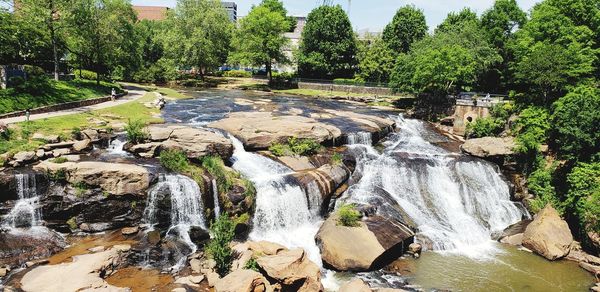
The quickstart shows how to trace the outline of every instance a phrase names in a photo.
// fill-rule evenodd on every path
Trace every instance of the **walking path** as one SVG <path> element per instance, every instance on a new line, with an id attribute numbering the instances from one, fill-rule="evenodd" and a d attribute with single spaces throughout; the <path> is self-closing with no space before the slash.
<path id="1" fill-rule="evenodd" d="M 52 112 L 38 114 L 34 114 L 30 115 L 30 120 L 37 120 L 60 116 L 62 116 L 80 113 L 107 108 L 120 105 L 128 102 L 136 100 L 140 98 L 146 94 L 146 91 L 139 87 L 127 85 L 122 87 L 129 92 L 128 94 L 114 101 L 109 101 L 93 105 L 70 109 Z M 0 119 L 0 123 L 9 124 L 25 121 L 26 117 L 25 116 L 21 116 L 12 118 Z"/>

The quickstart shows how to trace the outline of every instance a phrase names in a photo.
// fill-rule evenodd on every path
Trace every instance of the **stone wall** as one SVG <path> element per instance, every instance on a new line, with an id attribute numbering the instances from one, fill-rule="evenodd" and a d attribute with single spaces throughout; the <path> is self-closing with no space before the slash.
<path id="1" fill-rule="evenodd" d="M 453 134 L 460 135 L 464 135 L 466 129 L 466 125 L 470 122 L 473 122 L 479 118 L 484 118 L 490 116 L 490 112 L 489 107 L 485 107 L 469 105 L 458 105 L 458 103 L 455 107 L 455 111 L 453 116 L 454 120 L 453 129 Z"/>
<path id="2" fill-rule="evenodd" d="M 343 92 L 360 94 L 377 95 L 395 95 L 390 88 L 376 87 L 368 87 L 347 85 L 327 84 L 318 83 L 298 82 L 298 88 L 303 89 L 321 90 L 328 91 L 336 91 Z"/>
<path id="3" fill-rule="evenodd" d="M 30 110 L 30 114 L 38 114 L 51 112 L 81 107 L 88 106 L 110 101 L 112 96 L 106 96 L 104 97 L 64 103 L 53 105 L 40 107 Z M 18 111 L 0 115 L 0 119 L 17 117 L 24 116 L 26 111 Z M 121 97 L 126 95 L 128 93 L 120 93 L 122 94 L 117 94 L 117 98 Z"/>

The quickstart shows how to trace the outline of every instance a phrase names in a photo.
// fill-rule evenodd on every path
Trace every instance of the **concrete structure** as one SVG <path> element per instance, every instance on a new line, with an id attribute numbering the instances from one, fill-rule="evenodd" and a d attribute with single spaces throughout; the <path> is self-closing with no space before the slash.
<path id="1" fill-rule="evenodd" d="M 234 2 L 221 2 L 223 6 L 226 10 L 228 14 L 231 21 L 235 23 L 238 19 L 237 10 L 237 4 Z"/>
<path id="2" fill-rule="evenodd" d="M 455 109 L 453 117 L 453 133 L 459 135 L 464 135 L 467 124 L 474 122 L 480 118 L 485 118 L 490 116 L 490 108 L 498 104 L 509 102 L 505 100 L 506 96 L 501 95 L 483 94 L 468 92 L 463 92 L 457 97 Z"/>
<path id="3" fill-rule="evenodd" d="M 167 15 L 167 11 L 171 8 L 159 6 L 134 6 L 136 5 L 132 6 L 137 15 L 138 20 L 164 20 Z"/>
<path id="4" fill-rule="evenodd" d="M 299 48 L 300 42 L 304 28 L 305 27 L 307 18 L 304 16 L 293 16 L 296 20 L 296 26 L 293 32 L 286 33 L 285 35 L 290 41 L 288 46 L 284 49 L 284 53 L 291 61 L 292 59 L 291 65 L 286 65 L 282 66 L 277 64 L 274 69 L 284 72 L 293 72 L 297 70 L 297 65 L 293 57 L 293 51 Z"/>

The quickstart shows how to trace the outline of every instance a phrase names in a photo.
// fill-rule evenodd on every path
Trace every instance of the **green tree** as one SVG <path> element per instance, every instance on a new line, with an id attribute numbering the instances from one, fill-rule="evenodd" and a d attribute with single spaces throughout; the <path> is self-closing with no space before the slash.
<path id="1" fill-rule="evenodd" d="M 178 0 L 176 8 L 169 15 L 167 21 L 167 32 L 164 39 L 167 56 L 175 61 L 183 67 L 194 67 L 198 68 L 202 79 L 206 71 L 214 69 L 225 63 L 230 48 L 230 44 L 233 26 L 219 0 Z"/>
<path id="2" fill-rule="evenodd" d="M 514 83 L 514 78 L 509 68 L 509 64 L 514 61 L 514 53 L 510 48 L 509 44 L 515 40 L 515 32 L 522 27 L 527 21 L 527 14 L 520 8 L 515 0 L 496 0 L 493 7 L 484 12 L 481 18 L 481 23 L 486 32 L 488 39 L 492 45 L 496 47 L 503 59 L 503 61 L 494 66 L 487 72 L 483 86 L 484 89 L 495 92 L 506 91 L 510 84 Z"/>
<path id="3" fill-rule="evenodd" d="M 385 83 L 389 82 L 389 77 L 394 69 L 396 56 L 393 52 L 380 37 L 376 37 L 371 40 L 359 42 L 358 59 L 359 62 L 358 67 L 358 76 L 364 80 L 370 82 Z"/>
<path id="4" fill-rule="evenodd" d="M 517 146 L 515 150 L 520 153 L 536 156 L 540 150 L 540 145 L 546 143 L 548 138 L 550 129 L 550 122 L 549 124 L 550 117 L 548 112 L 545 108 L 539 107 L 528 107 L 521 112 L 518 119 L 515 124 L 513 131 L 516 136 L 516 140 Z"/>
<path id="5" fill-rule="evenodd" d="M 435 30 L 436 33 L 441 32 L 445 32 L 459 28 L 465 25 L 479 25 L 479 19 L 476 13 L 469 8 L 463 8 L 460 12 L 456 13 L 457 12 L 452 12 L 448 14 L 446 18 Z"/>
<path id="6" fill-rule="evenodd" d="M 206 251 L 216 263 L 216 271 L 222 276 L 228 275 L 233 259 L 233 252 L 230 246 L 230 244 L 233 239 L 235 234 L 234 231 L 235 226 L 234 223 L 227 214 L 222 214 L 211 224 L 210 229 L 211 239 L 206 247 Z"/>
<path id="7" fill-rule="evenodd" d="M 289 39 L 283 35 L 289 30 L 290 24 L 280 11 L 272 10 L 271 5 L 265 5 L 274 1 L 266 1 L 258 5 L 253 7 L 249 14 L 240 21 L 239 26 L 235 33 L 233 44 L 235 51 L 229 59 L 235 62 L 248 65 L 265 65 L 269 79 L 272 82 L 272 67 L 275 62 L 281 64 L 288 62 L 287 57 L 283 51 L 284 47 L 289 44 Z"/>
<path id="8" fill-rule="evenodd" d="M 571 92 L 554 103 L 554 110 L 552 116 L 552 138 L 561 156 L 568 160 L 589 161 L 595 154 L 600 152 L 600 91 L 597 87 L 589 86 L 581 86 L 576 88 Z"/>
<path id="9" fill-rule="evenodd" d="M 125 0 L 83 0 L 73 3 L 70 24 L 68 47 L 70 54 L 70 60 L 81 68 L 89 69 L 97 73 L 97 84 L 103 75 L 108 77 L 114 70 L 128 66 L 134 66 L 131 62 L 136 62 L 135 55 L 130 53 L 136 50 L 137 41 L 134 32 L 134 24 L 137 18 L 129 2 Z"/>
<path id="10" fill-rule="evenodd" d="M 567 178 L 569 189 L 565 203 L 564 203 L 568 210 L 572 212 L 577 217 L 583 231 L 600 233 L 600 163 L 580 163 L 568 174 Z"/>
<path id="11" fill-rule="evenodd" d="M 396 13 L 391 23 L 388 24 L 385 28 L 382 35 L 383 39 L 394 52 L 405 53 L 409 51 L 413 43 L 424 38 L 427 34 L 428 27 L 422 10 L 411 5 L 407 5 L 399 9 Z"/>
<path id="12" fill-rule="evenodd" d="M 292 32 L 296 28 L 297 22 L 295 17 L 287 15 L 287 10 L 284 5 L 282 1 L 278 0 L 262 0 L 261 4 L 259 5 L 267 7 L 269 10 L 280 13 L 288 22 L 289 23 L 288 32 Z"/>
<path id="13" fill-rule="evenodd" d="M 299 74 L 304 77 L 321 78 L 331 79 L 336 78 L 349 78 L 353 76 L 355 72 L 357 47 L 354 33 L 349 18 L 340 6 L 328 6 L 324 5 L 317 8 L 310 12 L 307 18 L 307 22 L 302 35 L 302 39 L 298 53 L 299 70 Z"/>

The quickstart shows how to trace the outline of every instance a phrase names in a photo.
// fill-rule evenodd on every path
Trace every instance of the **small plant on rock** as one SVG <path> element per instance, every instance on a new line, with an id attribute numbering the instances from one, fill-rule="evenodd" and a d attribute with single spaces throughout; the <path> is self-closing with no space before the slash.
<path id="1" fill-rule="evenodd" d="M 142 142 L 147 139 L 148 135 L 145 131 L 144 128 L 145 124 L 140 120 L 133 120 L 129 119 L 127 124 L 125 127 L 127 134 L 128 141 L 135 144 Z"/>
<path id="2" fill-rule="evenodd" d="M 230 246 L 230 244 L 234 237 L 234 230 L 235 226 L 233 221 L 229 218 L 228 214 L 222 214 L 211 224 L 210 228 L 211 240 L 207 245 L 205 250 L 210 257 L 216 262 L 216 270 L 219 275 L 224 276 L 230 271 L 233 259 L 233 251 Z"/>
<path id="3" fill-rule="evenodd" d="M 248 260 L 244 266 L 244 269 L 256 271 L 258 272 L 259 271 L 259 267 L 257 262 L 256 259 L 252 258 L 249 260 Z"/>
<path id="4" fill-rule="evenodd" d="M 338 225 L 340 225 L 348 227 L 356 227 L 360 226 L 359 222 L 361 218 L 361 214 L 356 208 L 355 204 L 347 204 L 342 206 L 341 206 L 338 211 Z"/>
<path id="5" fill-rule="evenodd" d="M 60 164 L 68 162 L 68 159 L 65 157 L 59 157 L 52 159 L 51 162 L 58 164 Z"/>
<path id="6" fill-rule="evenodd" d="M 159 159 L 162 166 L 167 169 L 174 172 L 182 172 L 186 171 L 189 167 L 189 162 L 187 157 L 182 151 L 174 150 L 165 150 L 160 153 Z"/>

